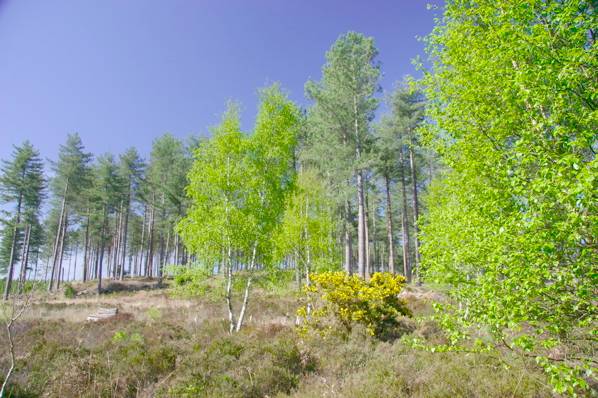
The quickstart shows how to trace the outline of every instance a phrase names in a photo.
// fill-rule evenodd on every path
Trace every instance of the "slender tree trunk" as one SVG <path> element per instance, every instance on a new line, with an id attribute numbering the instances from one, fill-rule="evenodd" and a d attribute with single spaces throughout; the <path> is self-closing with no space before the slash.
<path id="1" fill-rule="evenodd" d="M 122 216 L 123 218 L 122 209 L 123 205 L 121 200 L 119 207 L 118 216 L 115 220 L 115 229 L 113 249 L 112 255 L 113 269 L 113 280 L 119 278 L 120 272 L 120 248 L 121 232 Z"/>
<path id="2" fill-rule="evenodd" d="M 235 320 L 233 307 L 232 302 L 232 268 L 231 249 L 230 245 L 228 246 L 225 262 L 225 266 L 227 278 L 226 291 L 226 300 L 228 309 L 229 323 L 229 333 L 233 332 L 236 324 Z"/>
<path id="3" fill-rule="evenodd" d="M 112 237 L 110 243 L 106 246 L 108 246 L 106 250 L 107 252 L 107 256 L 106 254 L 107 260 L 107 266 L 106 275 L 108 279 L 111 279 L 113 274 L 112 261 L 111 263 L 112 255 L 112 250 L 114 241 L 114 237 Z M 107 230 L 109 230 L 109 226 L 108 225 Z"/>
<path id="4" fill-rule="evenodd" d="M 122 214 L 122 200 L 119 208 L 118 215 L 115 219 L 114 233 L 112 247 L 110 251 L 109 260 L 112 265 L 112 278 L 116 280 L 119 274 L 119 266 L 118 262 L 120 258 L 119 255 L 120 237 L 120 233 Z"/>
<path id="5" fill-rule="evenodd" d="M 131 189 L 129 185 L 129 192 L 127 197 L 127 201 L 125 210 L 123 231 L 122 236 L 122 249 L 121 247 L 122 255 L 122 265 L 123 269 L 121 271 L 120 280 L 124 280 L 124 266 L 125 262 L 127 245 L 128 227 L 129 219 L 130 205 L 130 191 Z"/>
<path id="6" fill-rule="evenodd" d="M 415 277 L 419 284 L 420 259 L 419 244 L 419 231 L 418 227 L 419 211 L 418 200 L 417 177 L 416 171 L 415 158 L 413 148 L 413 139 L 409 147 L 410 165 L 412 178 L 413 194 L 414 225 L 414 243 L 415 265 Z"/>
<path id="7" fill-rule="evenodd" d="M 13 234 L 10 254 L 4 293 L 3 297 L 4 301 L 8 300 L 11 288 L 14 271 L 14 265 L 17 249 L 19 229 L 19 225 L 21 221 L 21 212 L 23 197 L 23 193 L 21 192 L 18 199 L 17 206 L 17 210 L 15 220 L 15 224 L 13 230 Z"/>
<path id="8" fill-rule="evenodd" d="M 403 260 L 403 271 L 406 279 L 409 283 L 411 280 L 411 271 L 409 251 L 409 236 L 407 216 L 407 200 L 406 185 L 404 169 L 404 153 L 403 148 L 401 148 L 400 155 L 400 172 L 402 195 L 402 202 L 403 206 L 402 217 L 402 232 Z"/>
<path id="9" fill-rule="evenodd" d="M 366 277 L 366 263 L 365 220 L 365 208 L 363 175 L 361 169 L 357 173 L 357 192 L 358 214 L 358 265 L 357 263 L 359 276 L 365 279 Z"/>
<path id="10" fill-rule="evenodd" d="M 144 260 L 143 254 L 144 250 L 144 246 L 145 232 L 147 220 L 147 204 L 145 204 L 144 207 L 143 221 L 141 235 L 140 243 L 139 256 L 139 274 L 141 274 L 142 270 L 141 270 L 144 264 L 143 260 Z M 144 273 L 145 275 L 145 270 Z"/>
<path id="11" fill-rule="evenodd" d="M 378 263 L 377 248 L 376 225 L 377 213 L 376 204 L 377 204 L 376 200 L 372 200 L 372 206 L 370 214 L 372 214 L 371 220 L 373 235 L 371 241 L 371 273 L 376 272 L 379 268 Z"/>
<path id="12" fill-rule="evenodd" d="M 73 255 L 69 254 L 68 259 L 68 263 L 66 272 L 63 280 L 65 281 L 69 281 L 69 278 L 71 274 L 72 264 L 72 256 Z"/>
<path id="13" fill-rule="evenodd" d="M 249 292 L 252 280 L 251 271 L 252 273 L 255 265 L 255 263 L 257 246 L 257 242 L 254 242 L 251 259 L 248 270 L 249 274 L 247 278 L 243 299 L 242 305 L 237 323 L 235 329 L 236 333 L 239 331 L 243 323 L 245 315 L 248 302 Z"/>
<path id="14" fill-rule="evenodd" d="M 59 219 L 56 238 L 53 252 L 52 263 L 52 270 L 50 274 L 50 281 L 48 287 L 49 292 L 53 289 L 54 277 L 55 279 L 57 265 L 58 249 L 60 245 L 63 220 L 65 216 L 66 206 L 66 202 L 69 184 L 68 179 L 65 184 L 65 188 L 63 193 L 63 197 Z"/>
<path id="15" fill-rule="evenodd" d="M 23 248 L 21 258 L 21 264 L 19 282 L 19 293 L 22 293 L 24 285 L 26 281 L 26 274 L 28 261 L 31 224 L 27 224 L 25 228 L 25 232 Z"/>
<path id="16" fill-rule="evenodd" d="M 178 265 L 179 263 L 179 237 L 178 233 L 175 232 L 174 247 L 174 264 Z"/>
<path id="17" fill-rule="evenodd" d="M 100 244 L 98 241 L 98 244 L 94 246 L 93 253 L 93 258 L 92 256 L 94 266 L 93 271 L 93 279 L 97 279 L 98 275 L 99 267 L 99 252 Z"/>
<path id="18" fill-rule="evenodd" d="M 360 276 L 365 279 L 366 275 L 366 234 L 365 215 L 364 178 L 361 164 L 359 164 L 361 160 L 361 143 L 359 131 L 359 124 L 357 100 L 357 96 L 353 95 L 353 106 L 354 116 L 353 114 L 355 142 L 356 143 L 355 150 L 357 166 L 356 178 L 357 192 L 358 216 L 358 272 Z"/>
<path id="19" fill-rule="evenodd" d="M 150 222 L 148 228 L 148 244 L 147 267 L 147 275 L 150 277 L 154 277 L 152 272 L 153 268 L 154 244 L 153 246 L 154 236 L 154 225 L 155 209 L 152 198 L 152 203 L 150 211 Z"/>
<path id="20" fill-rule="evenodd" d="M 100 240 L 100 247 L 98 255 L 97 270 L 98 280 L 97 291 L 98 295 L 101 294 L 102 286 L 102 274 L 103 262 L 105 247 L 105 233 L 107 221 L 107 209 L 104 205 L 103 220 L 101 233 Z"/>
<path id="21" fill-rule="evenodd" d="M 348 226 L 346 222 L 344 233 L 344 250 L 345 266 L 345 270 L 348 274 L 352 274 L 352 243 L 350 231 Z"/>
<path id="22" fill-rule="evenodd" d="M 384 178 L 385 183 L 386 203 L 387 232 L 388 246 L 388 269 L 391 273 L 395 274 L 394 253 L 394 237 L 392 215 L 392 207 L 390 189 L 390 180 L 387 174 Z"/>
<path id="23" fill-rule="evenodd" d="M 68 212 L 69 211 L 65 210 L 62 232 L 60 242 L 58 254 L 58 262 L 57 266 L 59 274 L 58 278 L 56 278 L 56 290 L 60 287 L 62 268 L 63 259 L 65 242 L 66 242 L 66 233 L 68 226 Z"/>
<path id="24" fill-rule="evenodd" d="M 84 254 L 83 261 L 83 275 L 82 277 L 84 282 L 87 281 L 89 274 L 88 275 L 89 259 L 89 229 L 90 217 L 89 213 L 90 211 L 88 207 L 87 212 L 87 218 L 85 232 Z"/>
<path id="25" fill-rule="evenodd" d="M 162 284 L 163 278 L 163 270 L 168 260 L 168 255 L 170 239 L 170 229 L 167 233 L 167 236 L 165 248 L 165 249 L 162 250 L 161 258 L 162 256 L 163 258 L 160 264 L 159 275 L 158 285 L 160 286 Z"/>
<path id="26" fill-rule="evenodd" d="M 364 237 L 365 245 L 365 278 L 369 279 L 371 272 L 371 265 L 370 250 L 369 227 L 369 211 L 368 196 L 366 191 L 365 195 L 364 216 L 364 231 L 365 239 Z"/>
<path id="27" fill-rule="evenodd" d="M 72 279 L 73 281 L 76 280 L 76 275 L 77 265 L 78 255 L 79 243 L 78 240 L 75 244 L 75 249 L 74 262 Z"/>
<path id="28" fill-rule="evenodd" d="M 311 256 L 310 243 L 309 245 L 310 239 L 310 235 L 307 226 L 305 226 L 304 229 L 305 248 L 306 256 L 305 266 L 306 286 L 309 287 L 311 286 L 310 272 L 311 270 Z M 307 196 L 306 200 L 305 215 L 307 220 L 309 208 L 309 196 Z M 308 303 L 306 308 L 307 316 L 310 317 L 312 308 L 311 303 Z"/>

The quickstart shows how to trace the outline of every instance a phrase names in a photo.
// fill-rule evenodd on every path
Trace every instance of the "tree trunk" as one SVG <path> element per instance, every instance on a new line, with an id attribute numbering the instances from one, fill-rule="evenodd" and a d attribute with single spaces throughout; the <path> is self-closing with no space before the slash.
<path id="1" fill-rule="evenodd" d="M 179 237 L 178 233 L 175 232 L 174 247 L 174 264 L 178 265 L 179 263 Z"/>
<path id="2" fill-rule="evenodd" d="M 98 255 L 97 268 L 98 281 L 97 290 L 98 295 L 101 294 L 102 286 L 102 274 L 103 262 L 105 247 L 105 234 L 107 219 L 107 209 L 104 205 L 104 210 L 102 227 L 100 239 L 100 247 Z"/>
<path id="3" fill-rule="evenodd" d="M 360 169 L 357 173 L 357 192 L 358 214 L 358 232 L 357 236 L 358 240 L 358 273 L 361 278 L 366 278 L 366 256 L 365 227 L 365 209 L 363 173 Z"/>
<path id="4" fill-rule="evenodd" d="M 226 274 L 227 274 L 226 295 L 226 299 L 228 311 L 229 321 L 229 333 L 233 333 L 236 324 L 234 316 L 234 312 L 232 302 L 232 268 L 231 253 L 231 249 L 230 245 L 228 246 L 225 262 Z"/>
<path id="5" fill-rule="evenodd" d="M 237 333 L 240 329 L 243 323 L 245 315 L 248 302 L 249 292 L 252 280 L 251 272 L 252 272 L 255 265 L 256 252 L 257 248 L 257 242 L 255 242 L 253 246 L 252 255 L 248 270 L 249 274 L 247 280 L 244 293 L 243 301 L 238 320 L 236 326 L 235 330 Z"/>
<path id="6" fill-rule="evenodd" d="M 69 253 L 68 259 L 68 263 L 65 275 L 63 280 L 65 281 L 69 281 L 70 273 L 71 275 L 72 263 L 72 257 L 74 257 L 70 254 Z"/>
<path id="7" fill-rule="evenodd" d="M 69 183 L 67 179 L 65 184 L 65 188 L 63 193 L 63 197 L 59 219 L 56 238 L 55 241 L 52 259 L 52 269 L 50 275 L 50 281 L 48 287 L 49 292 L 53 289 L 53 285 L 56 272 L 59 242 L 60 243 L 63 220 L 65 213 L 66 205 L 66 201 L 68 190 Z"/>
<path id="8" fill-rule="evenodd" d="M 355 151 L 357 167 L 356 175 L 358 214 L 358 229 L 357 233 L 358 243 L 358 273 L 362 278 L 366 278 L 366 234 L 365 215 L 364 180 L 363 173 L 360 162 L 361 160 L 361 143 L 359 131 L 359 124 L 357 100 L 357 96 L 353 95 L 353 109 L 354 113 L 353 118 L 354 124 Z"/>
<path id="9" fill-rule="evenodd" d="M 310 272 L 311 268 L 311 261 L 310 238 L 309 230 L 308 230 L 307 225 L 304 229 L 304 238 L 306 243 L 305 248 L 306 255 L 305 266 L 306 286 L 309 287 L 311 286 Z M 310 317 L 312 308 L 311 303 L 308 302 L 306 312 L 307 317 Z M 309 196 L 306 200 L 305 216 L 307 220 L 309 208 Z"/>
<path id="10" fill-rule="evenodd" d="M 93 279 L 97 279 L 98 273 L 99 263 L 98 265 L 99 259 L 99 245 L 100 247 L 99 241 L 98 243 L 93 249 L 92 261 L 93 265 Z"/>
<path id="11" fill-rule="evenodd" d="M 140 251 L 139 260 L 139 274 L 141 274 L 142 270 L 141 272 L 142 266 L 144 269 L 144 276 L 146 276 L 145 271 L 145 269 L 143 260 L 144 260 L 143 254 L 144 250 L 144 246 L 145 232 L 147 220 L 147 204 L 145 204 L 144 207 L 143 221 L 141 235 L 139 253 Z"/>
<path id="12" fill-rule="evenodd" d="M 89 248 L 89 229 L 90 217 L 89 213 L 90 211 L 88 207 L 87 212 L 87 219 L 86 223 L 85 236 L 83 266 L 83 275 L 82 277 L 84 282 L 87 281 L 88 277 L 88 266 L 89 258 L 88 259 L 89 252 L 88 254 Z"/>
<path id="13" fill-rule="evenodd" d="M 56 290 L 60 287 L 62 268 L 64 249 L 66 238 L 66 234 L 68 223 L 68 212 L 69 211 L 65 210 L 62 232 L 60 242 L 58 254 L 58 262 L 57 266 L 59 274 L 56 280 Z"/>
<path id="14" fill-rule="evenodd" d="M 403 248 L 403 269 L 404 275 L 408 282 L 412 281 L 411 280 L 411 270 L 409 254 L 409 236 L 407 214 L 407 208 L 406 185 L 404 169 L 404 153 L 403 148 L 401 148 L 400 155 L 400 171 L 402 194 L 402 202 L 403 206 L 402 217 L 402 236 L 403 240 L 402 244 Z"/>
<path id="15" fill-rule="evenodd" d="M 367 214 L 372 214 L 371 220 L 373 235 L 371 241 L 371 249 L 370 253 L 371 261 L 371 273 L 375 272 L 379 269 L 378 262 L 377 248 L 376 225 L 377 213 L 376 204 L 377 204 L 376 200 L 373 200 L 371 211 Z M 370 219 L 369 215 L 367 219 Z M 368 234 L 369 236 L 369 231 Z"/>
<path id="16" fill-rule="evenodd" d="M 125 209 L 124 223 L 122 235 L 122 249 L 121 247 L 122 253 L 122 268 L 120 277 L 120 281 L 124 279 L 124 267 L 126 255 L 127 243 L 128 231 L 129 215 L 131 203 L 131 193 L 130 195 L 131 188 L 129 184 L 129 188 L 127 196 L 127 201 Z M 130 263 L 128 268 L 131 268 Z M 131 270 L 128 271 L 131 273 Z"/>
<path id="17" fill-rule="evenodd" d="M 395 274 L 394 253 L 394 235 L 393 230 L 392 211 L 392 207 L 390 189 L 390 180 L 387 174 L 384 177 L 385 184 L 386 202 L 387 229 L 388 247 L 388 269 L 391 273 Z"/>
<path id="18" fill-rule="evenodd" d="M 154 235 L 153 231 L 154 223 L 154 217 L 155 209 L 153 203 L 153 198 L 152 200 L 152 204 L 150 209 L 150 213 L 148 229 L 148 252 L 146 262 L 146 275 L 149 277 L 153 277 L 152 271 L 153 265 L 153 241 Z"/>
<path id="19" fill-rule="evenodd" d="M 28 260 L 29 250 L 29 246 L 31 226 L 30 224 L 27 224 L 25 230 L 24 242 L 23 247 L 21 258 L 21 265 L 19 281 L 19 293 L 23 293 L 23 288 L 26 281 L 26 276 Z"/>
<path id="20" fill-rule="evenodd" d="M 351 227 L 351 219 L 350 205 L 349 200 L 345 200 L 345 214 L 344 237 L 344 266 L 345 270 L 348 274 L 352 274 L 352 252 Z"/>
<path id="21" fill-rule="evenodd" d="M 365 278 L 369 279 L 371 272 L 370 244 L 369 233 L 369 211 L 368 196 L 366 191 L 364 195 L 365 202 L 364 205 L 364 225 L 365 257 Z"/>
<path id="22" fill-rule="evenodd" d="M 167 236 L 165 248 L 163 251 L 162 258 L 163 256 L 162 262 L 160 263 L 159 276 L 158 285 L 159 287 L 162 283 L 163 279 L 163 270 L 165 265 L 167 265 L 169 248 L 170 240 L 170 229 L 167 234 Z"/>
<path id="23" fill-rule="evenodd" d="M 118 217 L 115 217 L 115 222 L 113 242 L 112 247 L 109 258 L 112 265 L 112 278 L 116 280 L 119 276 L 120 244 L 120 239 L 122 216 L 122 200 L 119 206 Z"/>
<path id="24" fill-rule="evenodd" d="M 4 293 L 3 297 L 4 301 L 8 300 L 11 288 L 12 281 L 14 272 L 14 265 L 16 254 L 18 241 L 19 227 L 21 215 L 21 210 L 23 198 L 23 193 L 21 192 L 18 199 L 17 206 L 17 210 L 15 220 L 15 224 L 13 230 L 13 234 L 10 254 L 6 280 Z"/>
<path id="25" fill-rule="evenodd" d="M 77 278 L 76 277 L 77 262 L 78 254 L 79 242 L 77 241 L 75 244 L 75 249 L 74 262 L 72 279 L 73 281 Z"/>
<path id="26" fill-rule="evenodd" d="M 415 158 L 413 148 L 413 140 L 409 147 L 410 165 L 412 178 L 413 192 L 413 199 L 414 221 L 414 243 L 415 265 L 415 277 L 419 284 L 420 264 L 419 241 L 419 235 L 418 223 L 419 213 L 418 199 L 417 178 L 416 171 Z"/>

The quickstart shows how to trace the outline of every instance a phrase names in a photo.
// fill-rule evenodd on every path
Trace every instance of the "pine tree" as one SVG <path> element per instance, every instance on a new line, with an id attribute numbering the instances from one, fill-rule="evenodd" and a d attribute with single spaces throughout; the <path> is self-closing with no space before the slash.
<path id="1" fill-rule="evenodd" d="M 118 171 L 118 167 L 113 156 L 108 153 L 99 157 L 96 164 L 93 165 L 92 172 L 92 183 L 89 193 L 93 207 L 93 211 L 96 216 L 95 219 L 100 222 L 96 224 L 98 234 L 96 242 L 98 253 L 94 266 L 98 281 L 97 287 L 98 293 L 101 293 L 102 287 L 102 278 L 104 275 L 104 262 L 109 244 L 110 234 L 109 230 L 110 218 L 117 210 L 121 202 L 122 194 L 120 190 L 122 183 L 119 178 Z"/>
<path id="2" fill-rule="evenodd" d="M 147 232 L 148 246 L 147 260 L 150 268 L 153 264 L 155 255 L 154 250 L 158 249 L 157 275 L 160 282 L 163 274 L 163 268 L 168 262 L 172 254 L 179 245 L 179 238 L 174 228 L 185 213 L 186 206 L 185 191 L 187 184 L 187 174 L 191 164 L 188 152 L 182 142 L 170 134 L 166 134 L 154 141 L 147 172 L 145 199 L 149 209 L 148 234 Z"/>
<path id="3" fill-rule="evenodd" d="M 120 156 L 118 170 L 119 178 L 122 185 L 122 190 L 123 194 L 121 208 L 124 213 L 120 225 L 119 233 L 120 237 L 118 250 L 116 251 L 118 256 L 118 268 L 119 278 L 122 280 L 124 276 L 124 267 L 127 254 L 127 241 L 129 233 L 129 220 L 132 209 L 133 202 L 136 198 L 145 166 L 136 149 L 131 148 Z"/>
<path id="4" fill-rule="evenodd" d="M 327 61 L 323 68 L 322 80 L 318 83 L 309 81 L 306 85 L 306 95 L 315 102 L 309 113 L 314 128 L 312 141 L 314 145 L 327 147 L 319 152 L 327 155 L 342 169 L 347 170 L 352 174 L 330 173 L 339 185 L 343 183 L 349 184 L 350 179 L 355 178 L 354 187 L 356 191 L 357 212 L 358 274 L 366 278 L 366 228 L 365 193 L 369 150 L 371 146 L 370 122 L 379 103 L 374 96 L 379 89 L 378 81 L 381 69 L 376 61 L 377 52 L 373 40 L 355 32 L 349 32 L 338 39 L 326 55 Z M 349 228 L 351 214 L 349 198 L 345 202 L 345 229 Z M 322 161 L 320 167 L 324 174 L 334 170 L 323 169 L 330 163 L 320 156 L 316 161 Z M 350 239 L 345 235 L 346 257 L 349 255 Z M 345 258 L 346 271 L 351 272 L 350 259 Z"/>
<path id="5" fill-rule="evenodd" d="M 58 161 L 52 164 L 52 169 L 55 175 L 51 182 L 51 187 L 55 200 L 54 206 L 58 208 L 58 220 L 54 236 L 54 244 L 52 249 L 50 278 L 48 286 L 48 291 L 59 285 L 64 251 L 69 224 L 69 218 L 80 203 L 81 195 L 89 184 L 89 163 L 91 159 L 91 154 L 84 152 L 84 147 L 78 134 L 72 134 L 67 137 L 67 142 L 60 147 Z"/>
<path id="6" fill-rule="evenodd" d="M 0 199 L 2 204 L 14 204 L 14 216 L 4 229 L 3 247 L 7 249 L 10 240 L 10 250 L 8 256 L 4 255 L 7 273 L 3 298 L 8 300 L 14 275 L 16 261 L 21 260 L 21 274 L 24 275 L 28 265 L 28 259 L 31 246 L 31 231 L 39 227 L 39 212 L 44 195 L 45 183 L 43 172 L 43 165 L 38 152 L 27 140 L 20 146 L 14 148 L 12 161 L 3 161 L 0 179 Z M 24 277 L 18 278 L 23 282 Z"/>

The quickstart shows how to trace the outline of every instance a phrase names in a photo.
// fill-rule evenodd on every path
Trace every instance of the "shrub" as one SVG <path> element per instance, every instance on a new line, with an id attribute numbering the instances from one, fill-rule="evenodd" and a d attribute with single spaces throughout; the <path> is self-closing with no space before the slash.
<path id="1" fill-rule="evenodd" d="M 355 324 L 362 324 L 371 336 L 384 337 L 399 325 L 397 317 L 401 315 L 410 316 L 410 312 L 403 301 L 398 296 L 405 283 L 405 277 L 388 273 L 374 273 L 368 282 L 355 275 L 349 275 L 343 272 L 325 272 L 312 275 L 310 285 L 304 288 L 306 295 L 306 304 L 298 310 L 298 315 L 306 321 L 305 326 L 320 330 L 332 329 L 332 325 L 325 325 L 331 315 L 336 322 L 343 326 L 344 332 L 348 335 Z"/>
<path id="2" fill-rule="evenodd" d="M 174 284 L 173 293 L 176 295 L 186 297 L 190 297 L 203 295 L 210 289 L 209 280 L 212 275 L 210 271 L 206 267 L 200 266 L 185 266 L 171 265 L 166 267 L 166 272 L 173 277 Z"/>
<path id="3" fill-rule="evenodd" d="M 289 328 L 272 335 L 263 330 L 246 329 L 244 334 L 213 336 L 203 344 L 197 344 L 193 352 L 185 356 L 177 370 L 176 378 L 168 390 L 163 392 L 164 396 L 191 397 L 253 397 L 278 396 L 277 394 L 288 394 L 298 386 L 303 374 L 314 371 L 315 365 L 307 353 L 300 351 L 294 333 Z"/>
<path id="4" fill-rule="evenodd" d="M 64 286 L 64 296 L 67 298 L 71 299 L 75 297 L 77 293 L 77 292 L 70 283 L 65 283 Z"/>

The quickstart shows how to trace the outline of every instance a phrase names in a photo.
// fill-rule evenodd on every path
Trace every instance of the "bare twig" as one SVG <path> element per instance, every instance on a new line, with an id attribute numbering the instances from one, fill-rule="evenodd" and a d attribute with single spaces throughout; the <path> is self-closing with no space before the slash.
<path id="1" fill-rule="evenodd" d="M 16 366 L 16 347 L 14 337 L 14 327 L 17 322 L 30 307 L 32 297 L 35 291 L 36 283 L 36 275 L 34 275 L 32 288 L 28 292 L 24 289 L 11 297 L 10 305 L 6 305 L 3 309 L 5 313 L 3 319 L 8 341 L 8 350 L 10 361 L 10 366 L 6 374 L 0 390 L 0 398 L 2 398 L 6 396 L 8 384 Z"/>

